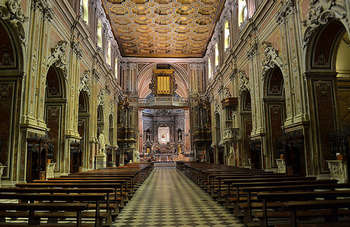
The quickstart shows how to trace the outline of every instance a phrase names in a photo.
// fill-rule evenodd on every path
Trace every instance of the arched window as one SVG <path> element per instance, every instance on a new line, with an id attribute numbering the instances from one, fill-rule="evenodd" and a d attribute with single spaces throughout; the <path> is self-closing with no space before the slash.
<path id="1" fill-rule="evenodd" d="M 98 47 L 102 48 L 102 24 L 100 19 L 98 19 L 97 32 L 97 43 Z"/>
<path id="2" fill-rule="evenodd" d="M 215 66 L 216 68 L 219 64 L 219 54 L 218 41 L 215 45 Z"/>
<path id="3" fill-rule="evenodd" d="M 106 59 L 107 65 L 108 63 L 111 67 L 112 64 L 110 63 L 112 63 L 111 58 L 111 41 L 108 41 L 107 57 Z"/>
<path id="4" fill-rule="evenodd" d="M 208 60 L 208 75 L 209 79 L 212 78 L 212 70 L 211 61 L 209 57 Z"/>
<path id="5" fill-rule="evenodd" d="M 229 48 L 230 46 L 230 34 L 229 21 L 227 20 L 226 19 L 224 31 L 225 44 L 224 48 L 225 46 L 225 50 Z"/>
<path id="6" fill-rule="evenodd" d="M 88 12 L 89 4 L 89 0 L 80 0 L 80 13 L 82 17 L 83 20 L 87 23 L 88 23 Z"/>
<path id="7" fill-rule="evenodd" d="M 117 80 L 118 78 L 118 58 L 115 58 L 115 76 Z"/>
<path id="8" fill-rule="evenodd" d="M 239 0 L 238 3 L 238 19 L 239 25 L 240 27 L 242 23 L 244 23 L 248 16 L 248 13 L 247 4 L 246 0 Z"/>

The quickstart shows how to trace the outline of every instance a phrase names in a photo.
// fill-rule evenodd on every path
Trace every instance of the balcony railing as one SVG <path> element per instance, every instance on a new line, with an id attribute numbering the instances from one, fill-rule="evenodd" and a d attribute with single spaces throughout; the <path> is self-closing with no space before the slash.
<path id="1" fill-rule="evenodd" d="M 146 106 L 147 107 L 165 106 L 184 107 L 188 106 L 189 104 L 189 103 L 188 99 L 179 97 L 151 97 L 153 98 L 142 99 L 138 99 L 138 105 L 142 107 Z"/>

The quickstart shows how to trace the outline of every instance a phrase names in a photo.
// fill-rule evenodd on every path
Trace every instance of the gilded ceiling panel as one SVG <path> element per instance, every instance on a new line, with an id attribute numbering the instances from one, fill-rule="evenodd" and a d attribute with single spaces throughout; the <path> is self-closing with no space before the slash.
<path id="1" fill-rule="evenodd" d="M 224 0 L 101 0 L 103 4 L 105 11 L 109 17 L 113 30 L 115 36 L 118 41 L 121 51 L 124 56 L 135 57 L 202 57 L 205 53 L 207 44 L 211 37 L 217 19 L 224 2 Z"/>

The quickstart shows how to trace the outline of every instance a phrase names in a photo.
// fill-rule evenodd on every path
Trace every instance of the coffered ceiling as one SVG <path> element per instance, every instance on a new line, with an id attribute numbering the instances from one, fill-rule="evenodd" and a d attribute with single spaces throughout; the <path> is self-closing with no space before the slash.
<path id="1" fill-rule="evenodd" d="M 132 57 L 202 57 L 204 54 L 222 7 L 225 0 L 101 0 L 106 13 L 108 15 L 115 37 L 118 41 L 121 52 L 123 56 Z"/>

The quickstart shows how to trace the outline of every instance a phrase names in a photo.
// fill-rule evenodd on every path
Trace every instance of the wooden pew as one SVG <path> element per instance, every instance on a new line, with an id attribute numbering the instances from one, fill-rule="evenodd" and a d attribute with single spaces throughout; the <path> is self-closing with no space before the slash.
<path id="1" fill-rule="evenodd" d="M 67 211 L 72 212 L 76 212 L 76 222 L 75 226 L 81 227 L 81 212 L 88 209 L 88 204 L 84 203 L 69 203 L 71 204 L 63 203 L 53 203 L 29 203 L 31 204 L 23 203 L 18 204 L 14 203 L 0 203 L 1 218 L 4 219 L 7 217 L 12 217 L 14 211 L 17 218 L 21 211 L 27 211 L 28 213 L 27 218 L 28 216 L 28 225 L 37 226 L 41 223 L 39 219 L 39 224 L 37 218 L 35 214 L 39 211 L 42 212 L 56 212 L 60 211 L 67 212 Z M 5 226 L 13 226 L 17 224 L 5 223 L 1 223 L 0 225 Z M 65 224 L 60 224 L 61 226 L 65 226 Z"/>
<path id="2" fill-rule="evenodd" d="M 257 198 L 262 201 L 263 206 L 263 210 L 254 214 L 260 218 L 261 218 L 261 226 L 268 226 L 269 218 L 277 217 L 282 218 L 280 217 L 290 218 L 290 211 L 286 212 L 280 208 L 285 208 L 285 204 L 282 202 L 291 201 L 309 201 L 313 204 L 316 199 L 331 200 L 339 199 L 350 198 L 350 190 L 334 190 L 332 191 L 298 191 L 276 192 L 261 192 L 257 193 Z M 299 211 L 295 210 L 293 213 L 293 220 L 289 220 L 289 223 L 295 222 L 298 216 L 316 216 L 323 215 L 321 216 L 330 215 L 334 215 L 334 213 L 334 210 L 323 212 L 318 211 L 310 213 L 303 210 Z M 275 211 L 269 211 L 270 208 L 279 208 Z M 350 210 L 346 211 L 347 216 L 350 216 Z M 329 208 L 328 206 L 319 208 Z M 340 187 L 345 187 L 345 185 L 341 185 Z M 339 212 L 335 212 L 336 216 Z M 348 188 L 350 185 L 347 185 Z"/>
<path id="3" fill-rule="evenodd" d="M 89 212 L 88 217 L 93 217 L 95 220 L 95 227 L 102 226 L 102 221 L 103 217 L 106 219 L 106 225 L 112 225 L 110 217 L 108 217 L 109 213 L 107 211 L 102 217 L 100 210 L 100 204 L 106 201 L 105 194 L 88 193 L 80 194 L 56 193 L 26 193 L 6 192 L 2 192 L 0 195 L 0 199 L 14 199 L 21 200 L 21 203 L 29 204 L 27 202 L 31 203 L 38 202 L 44 203 L 45 201 L 52 202 L 62 202 L 69 203 L 73 202 L 86 203 L 93 202 L 94 206 L 88 205 L 87 209 L 96 211 L 92 216 Z M 40 213 L 45 217 L 70 217 L 71 215 L 66 212 L 62 213 Z M 40 223 L 40 217 L 39 220 Z"/>
<path id="4" fill-rule="evenodd" d="M 51 188 L 75 188 L 79 189 L 88 188 L 112 188 L 114 192 L 114 198 L 110 196 L 110 200 L 120 207 L 121 208 L 123 208 L 125 204 L 124 205 L 123 193 L 122 188 L 120 184 L 104 183 L 95 183 L 75 182 L 71 182 L 61 183 L 55 182 L 52 182 L 48 183 L 26 183 L 16 184 L 17 187 L 30 188 L 44 188 L 42 187 Z M 120 192 L 122 193 L 117 193 Z"/>

